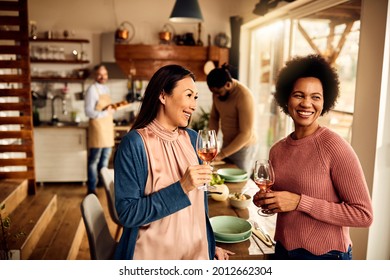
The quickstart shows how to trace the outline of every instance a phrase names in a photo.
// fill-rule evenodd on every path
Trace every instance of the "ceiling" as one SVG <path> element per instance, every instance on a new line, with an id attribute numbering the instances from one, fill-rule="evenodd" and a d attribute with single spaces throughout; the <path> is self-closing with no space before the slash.
<path id="1" fill-rule="evenodd" d="M 335 25 L 353 21 L 360 20 L 361 4 L 361 0 L 352 0 L 347 2 L 346 2 L 322 11 L 316 12 L 305 17 L 305 19 L 327 19 L 331 20 Z"/>

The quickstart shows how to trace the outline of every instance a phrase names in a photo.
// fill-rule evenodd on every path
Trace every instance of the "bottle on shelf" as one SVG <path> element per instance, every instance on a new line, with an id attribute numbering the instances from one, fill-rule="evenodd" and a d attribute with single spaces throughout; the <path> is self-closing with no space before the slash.
<path id="1" fill-rule="evenodd" d="M 128 92 L 126 96 L 126 100 L 129 102 L 134 102 L 136 97 L 135 95 L 134 86 L 133 78 L 131 74 L 129 74 L 128 77 L 127 86 Z"/>
<path id="2" fill-rule="evenodd" d="M 30 21 L 30 38 L 34 40 L 36 40 L 38 38 L 37 25 L 36 21 Z"/>

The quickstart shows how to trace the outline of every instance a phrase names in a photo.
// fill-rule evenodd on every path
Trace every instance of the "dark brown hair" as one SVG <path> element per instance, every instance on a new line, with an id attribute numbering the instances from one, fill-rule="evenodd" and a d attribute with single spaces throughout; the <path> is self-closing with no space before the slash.
<path id="1" fill-rule="evenodd" d="M 162 92 L 164 92 L 168 95 L 171 95 L 173 91 L 177 84 L 177 82 L 187 77 L 191 77 L 195 82 L 195 77 L 193 73 L 189 70 L 179 65 L 166 65 L 157 70 L 150 80 L 146 88 L 142 104 L 141 105 L 140 111 L 131 129 L 132 130 L 142 128 L 146 126 L 156 118 L 160 103 L 159 97 Z"/>

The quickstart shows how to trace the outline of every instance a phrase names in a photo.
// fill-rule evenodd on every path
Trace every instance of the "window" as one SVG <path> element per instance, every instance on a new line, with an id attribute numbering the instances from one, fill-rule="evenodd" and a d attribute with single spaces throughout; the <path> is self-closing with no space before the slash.
<path id="1" fill-rule="evenodd" d="M 250 87 L 254 92 L 257 109 L 256 124 L 257 135 L 260 147 L 258 157 L 267 157 L 269 150 L 273 143 L 289 134 L 293 129 L 291 119 L 281 112 L 279 107 L 274 104 L 272 95 L 278 71 L 283 66 L 285 61 L 294 56 L 315 53 L 319 53 L 325 56 L 338 70 L 340 81 L 340 96 L 335 109 L 320 118 L 320 123 L 338 133 L 349 142 L 351 138 L 351 130 L 353 118 L 357 63 L 360 29 L 360 1 L 351 1 L 323 10 L 318 9 L 317 12 L 303 16 L 273 21 L 251 29 L 251 47 L 249 73 L 248 79 Z"/>

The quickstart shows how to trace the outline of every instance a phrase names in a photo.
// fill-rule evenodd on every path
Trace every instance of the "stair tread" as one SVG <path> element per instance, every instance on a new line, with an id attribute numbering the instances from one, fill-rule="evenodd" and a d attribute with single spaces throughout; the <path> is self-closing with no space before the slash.
<path id="1" fill-rule="evenodd" d="M 20 255 L 22 259 L 28 258 L 39 239 L 43 231 L 52 218 L 54 213 L 57 209 L 57 195 L 53 194 L 43 193 L 32 196 L 27 196 L 13 212 L 9 216 L 11 220 L 11 225 L 9 231 L 9 248 L 15 250 L 28 250 Z"/>
<path id="2" fill-rule="evenodd" d="M 6 199 L 27 180 L 17 179 L 7 179 L 3 180 L 0 180 L 0 204 Z"/>
<path id="3" fill-rule="evenodd" d="M 23 181 L 24 180 L 16 180 L 8 179 L 6 180 L 0 180 L 0 201 L 4 200 L 5 198 L 9 196 L 9 194 L 13 192 Z"/>
<path id="4" fill-rule="evenodd" d="M 5 206 L 3 210 L 0 210 L 3 216 L 8 216 L 9 213 L 13 212 L 16 207 L 27 197 L 28 193 L 28 179 L 22 180 L 8 179 L 6 180 L 0 180 L 0 204 Z"/>
<path id="5" fill-rule="evenodd" d="M 83 232 L 80 233 L 80 230 L 85 231 L 82 224 L 82 219 L 79 205 L 75 205 L 58 207 L 59 208 L 40 239 L 34 251 L 30 257 L 30 259 L 39 260 L 58 260 L 75 259 L 77 256 L 70 256 L 71 252 L 78 252 L 79 247 L 83 237 Z"/>
<path id="6" fill-rule="evenodd" d="M 17 201 L 24 201 L 16 204 L 19 206 L 12 206 L 15 210 L 10 214 L 12 232 L 19 232 L 14 228 L 18 225 L 35 224 L 40 214 L 35 214 L 28 219 L 20 220 L 20 217 L 29 215 L 28 211 L 37 211 L 38 206 L 32 202 L 36 199 L 41 201 L 41 204 L 48 206 L 50 211 L 40 210 L 46 221 L 38 230 L 38 234 L 31 238 L 34 242 L 28 240 L 23 236 L 22 248 L 14 249 L 14 244 L 10 249 L 14 250 L 16 258 L 35 260 L 90 260 L 89 246 L 84 224 L 81 217 L 80 204 L 85 195 L 86 187 L 78 183 L 48 183 L 37 187 L 37 192 L 33 195 L 26 195 L 26 190 L 23 186 L 23 191 L 18 190 Z M 8 197 L 20 183 L 23 185 L 24 180 L 8 179 L 2 179 L 0 182 L 0 198 Z M 115 226 L 111 230 L 113 235 L 117 226 L 110 219 L 107 207 L 106 197 L 103 188 L 97 188 L 98 196 L 105 208 L 106 214 L 109 224 Z M 12 199 L 7 202 L 5 212 L 1 212 L 8 215 L 11 203 L 15 203 L 16 199 Z M 44 199 L 43 194 L 51 196 L 55 201 L 48 199 Z M 51 215 L 47 215 L 46 212 L 51 212 Z M 46 208 L 42 205 L 42 209 Z"/>

